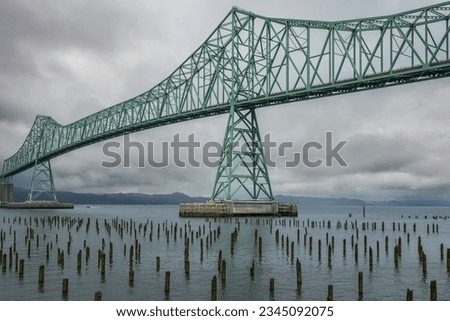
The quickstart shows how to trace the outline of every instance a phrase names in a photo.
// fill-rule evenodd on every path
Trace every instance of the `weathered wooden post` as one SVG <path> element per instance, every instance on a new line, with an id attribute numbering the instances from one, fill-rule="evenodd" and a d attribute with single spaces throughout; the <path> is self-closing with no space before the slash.
<path id="1" fill-rule="evenodd" d="M 437 301 L 437 284 L 436 280 L 432 280 L 430 284 L 430 301 Z"/>
<path id="2" fill-rule="evenodd" d="M 217 277 L 214 275 L 211 282 L 211 301 L 217 301 Z"/>
<path id="3" fill-rule="evenodd" d="M 322 248 L 321 243 L 321 239 L 319 239 L 318 242 L 318 259 L 320 262 L 321 258 L 321 246 Z"/>
<path id="4" fill-rule="evenodd" d="M 94 300 L 97 301 L 101 301 L 102 299 L 102 292 L 100 291 L 96 291 L 98 292 L 95 292 Z"/>
<path id="5" fill-rule="evenodd" d="M 299 290 L 301 289 L 302 281 L 302 272 L 301 263 L 299 259 L 297 257 L 296 266 L 296 277 L 297 289 Z"/>
<path id="6" fill-rule="evenodd" d="M 330 243 L 328 246 L 328 263 L 329 267 L 331 267 L 332 259 L 332 247 Z"/>
<path id="7" fill-rule="evenodd" d="M 250 269 L 250 276 L 252 280 L 254 279 L 255 271 L 255 262 L 253 259 L 252 264 L 252 265 Z"/>
<path id="8" fill-rule="evenodd" d="M 113 259 L 113 244 L 110 240 L 109 249 L 109 260 L 110 264 L 112 263 Z"/>
<path id="9" fill-rule="evenodd" d="M 158 255 L 156 258 L 156 271 L 159 272 L 160 270 L 160 258 Z"/>
<path id="10" fill-rule="evenodd" d="M 20 279 L 23 278 L 24 272 L 24 259 L 21 259 L 19 262 L 19 277 Z"/>
<path id="11" fill-rule="evenodd" d="M 38 282 L 40 287 L 42 287 L 44 285 L 44 281 L 45 267 L 46 266 L 42 265 L 39 268 L 39 273 Z"/>
<path id="12" fill-rule="evenodd" d="M 81 270 L 82 262 L 82 250 L 80 249 L 77 255 L 77 268 L 78 274 Z"/>
<path id="13" fill-rule="evenodd" d="M 331 285 L 328 285 L 328 288 L 327 301 L 333 301 L 333 285 L 329 284 Z"/>
<path id="14" fill-rule="evenodd" d="M 426 275 L 427 273 L 427 258 L 425 254 L 426 253 L 423 253 L 422 258 L 422 262 L 423 274 Z"/>
<path id="15" fill-rule="evenodd" d="M 259 249 L 258 247 L 259 258 L 263 257 L 262 256 L 262 237 L 259 237 Z"/>
<path id="16" fill-rule="evenodd" d="M 165 293 L 167 296 L 170 292 L 170 271 L 166 271 L 165 276 Z M 159 228 L 159 225 L 158 223 L 158 227 Z M 160 230 L 158 229 L 158 231 Z"/>
<path id="17" fill-rule="evenodd" d="M 63 296 L 67 296 L 68 292 L 69 284 L 69 279 L 67 278 L 63 278 L 62 283 L 62 294 Z"/>
<path id="18" fill-rule="evenodd" d="M 448 248 L 447 251 L 447 270 L 450 274 L 450 248 Z"/>
<path id="19" fill-rule="evenodd" d="M 398 251 L 399 253 L 398 246 L 397 244 L 394 248 L 394 260 L 395 268 L 398 268 L 399 260 L 399 256 Z"/>
<path id="20" fill-rule="evenodd" d="M 132 267 L 130 265 L 129 272 L 129 286 L 132 287 L 134 286 L 134 271 Z"/>
<path id="21" fill-rule="evenodd" d="M 409 301 L 413 301 L 413 291 L 408 288 L 407 291 L 406 300 Z"/>
<path id="22" fill-rule="evenodd" d="M 361 301 L 363 300 L 363 272 L 359 272 L 358 275 L 358 300 Z"/>
<path id="23" fill-rule="evenodd" d="M 275 284 L 275 280 L 274 278 L 270 278 L 270 283 L 269 288 L 271 297 L 272 296 L 274 296 Z"/>
<path id="24" fill-rule="evenodd" d="M 221 278 L 222 282 L 225 282 L 226 280 L 226 263 L 225 259 L 222 260 L 221 269 Z"/>

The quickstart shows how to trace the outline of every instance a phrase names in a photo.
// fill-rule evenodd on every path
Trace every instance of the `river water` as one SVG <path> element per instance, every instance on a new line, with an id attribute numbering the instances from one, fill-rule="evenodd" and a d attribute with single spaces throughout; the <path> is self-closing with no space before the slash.
<path id="1" fill-rule="evenodd" d="M 438 300 L 450 300 L 450 275 L 447 271 L 447 250 L 450 246 L 450 207 L 367 207 L 365 218 L 360 207 L 300 207 L 298 218 L 273 218 L 203 219 L 178 217 L 178 206 L 134 206 L 100 205 L 92 206 L 78 205 L 72 210 L 12 210 L 0 209 L 0 228 L 3 235 L 2 251 L 7 260 L 0 273 L 0 300 L 94 300 L 94 292 L 101 291 L 103 300 L 210 300 L 212 277 L 218 276 L 217 296 L 219 300 L 326 300 L 328 285 L 333 285 L 334 300 L 358 300 L 358 273 L 363 272 L 363 300 L 405 300 L 407 288 L 413 290 L 414 300 L 430 300 L 430 282 L 436 279 Z M 129 283 L 130 245 L 136 254 L 136 241 L 140 247 L 140 257 L 133 256 L 131 264 L 134 272 L 134 284 Z M 226 280 L 222 282 L 218 269 L 219 251 L 226 262 Z M 420 236 L 428 267 L 425 274 L 418 253 L 418 240 Z M 184 267 L 185 237 L 188 237 L 190 270 L 187 276 Z M 302 263 L 302 284 L 299 290 L 296 280 L 296 259 Z M 98 262 L 98 252 L 102 248 L 105 253 L 105 271 L 102 275 Z M 394 246 L 401 241 L 401 256 L 396 267 L 394 260 Z M 16 267 L 16 252 L 18 261 L 24 259 L 24 275 L 20 277 Z M 45 266 L 44 285 L 38 285 L 39 266 Z M 164 291 L 166 270 L 170 272 L 170 293 Z M 68 294 L 62 294 L 62 281 L 69 278 Z M 64 267 L 58 262 L 58 249 L 64 252 Z M 255 240 L 255 231 L 262 241 L 262 252 L 259 256 L 259 246 Z M 237 239 L 231 252 L 231 234 L 237 230 Z M 270 278 L 275 278 L 275 289 L 272 295 L 269 290 Z M 77 254 L 81 250 L 82 259 L 81 269 L 77 269 Z M 372 247 L 373 265 L 370 270 L 369 253 Z M 109 244 L 113 243 L 113 256 L 109 259 Z M 254 278 L 249 275 L 253 261 L 255 266 Z M 204 245 L 203 260 L 200 253 L 200 242 Z M 86 260 L 86 247 L 90 248 L 90 259 Z M 156 257 L 160 257 L 160 271 L 156 267 Z M 329 263 L 328 245 L 333 246 Z M 442 259 L 440 248 L 442 243 L 445 251 Z M 354 248 L 358 248 L 357 263 Z M 319 258 L 319 239 L 321 243 L 321 253 Z M 344 252 L 344 239 L 346 243 L 346 256 Z M 279 234 L 278 244 L 276 240 L 277 229 Z M 47 260 L 47 244 L 49 248 L 49 256 Z M 389 242 L 386 251 L 386 236 Z M 13 255 L 10 263 L 10 250 Z"/>

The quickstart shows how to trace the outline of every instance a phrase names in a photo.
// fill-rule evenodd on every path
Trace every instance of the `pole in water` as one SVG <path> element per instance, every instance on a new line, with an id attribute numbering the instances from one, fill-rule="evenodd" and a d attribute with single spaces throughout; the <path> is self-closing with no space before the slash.
<path id="1" fill-rule="evenodd" d="M 39 275 L 38 282 L 39 280 L 39 285 L 41 288 L 44 284 L 44 280 L 45 266 L 43 265 L 42 264 L 39 268 Z"/>
<path id="2" fill-rule="evenodd" d="M 97 301 L 101 301 L 102 299 L 102 293 L 101 291 L 97 291 L 96 293 L 95 291 L 95 295 L 94 300 Z"/>
<path id="3" fill-rule="evenodd" d="M 361 301 L 363 300 L 363 272 L 359 272 L 358 275 L 358 300 Z"/>
<path id="4" fill-rule="evenodd" d="M 67 278 L 63 278 L 62 283 L 62 294 L 63 296 L 67 296 L 68 292 L 69 284 L 69 279 Z"/>
<path id="5" fill-rule="evenodd" d="M 129 272 L 129 286 L 132 287 L 134 286 L 134 269 L 133 271 L 132 267 L 130 267 Z"/>
<path id="6" fill-rule="evenodd" d="M 329 284 L 331 285 L 328 285 L 328 288 L 327 301 L 333 301 L 333 285 Z"/>
<path id="7" fill-rule="evenodd" d="M 19 278 L 23 278 L 24 272 L 24 259 L 21 259 L 19 262 Z"/>
<path id="8" fill-rule="evenodd" d="M 302 272 L 301 263 L 299 259 L 297 257 L 296 266 L 296 277 L 297 289 L 299 290 L 301 289 L 302 281 Z"/>
<path id="9" fill-rule="evenodd" d="M 165 276 L 165 293 L 167 296 L 170 292 L 170 271 L 166 271 Z"/>
<path id="10" fill-rule="evenodd" d="M 211 301 L 217 301 L 217 278 L 214 274 L 214 276 L 211 282 Z"/>
<path id="11" fill-rule="evenodd" d="M 221 269 L 221 278 L 222 282 L 225 282 L 226 280 L 226 263 L 225 259 L 222 260 Z"/>
<path id="12" fill-rule="evenodd" d="M 430 300 L 433 301 L 437 301 L 437 285 L 436 280 L 432 280 L 430 284 Z"/>
<path id="13" fill-rule="evenodd" d="M 413 291 L 409 289 L 407 289 L 407 293 L 406 300 L 409 301 L 413 301 Z"/>
<path id="14" fill-rule="evenodd" d="M 275 285 L 275 280 L 274 278 L 270 278 L 270 287 L 269 285 L 270 294 L 273 298 L 274 295 Z"/>

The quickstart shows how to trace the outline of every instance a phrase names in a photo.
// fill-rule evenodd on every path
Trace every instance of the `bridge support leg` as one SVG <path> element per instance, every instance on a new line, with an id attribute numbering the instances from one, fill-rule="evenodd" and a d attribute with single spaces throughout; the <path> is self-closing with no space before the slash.
<path id="1" fill-rule="evenodd" d="M 13 203 L 14 201 L 14 191 L 12 177 L 7 177 L 9 178 L 3 178 L 0 182 L 0 206 L 3 206 L 9 203 Z"/>
<path id="2" fill-rule="evenodd" d="M 223 144 L 222 147 L 222 153 L 215 180 L 212 196 L 212 200 L 221 199 L 231 200 L 234 199 L 248 199 L 248 195 L 252 200 L 263 199 L 273 200 L 273 196 L 262 143 L 257 120 L 255 109 L 239 110 L 231 106 Z"/>
<path id="3" fill-rule="evenodd" d="M 40 200 L 49 201 L 53 201 L 57 202 L 55 187 L 51 168 L 50 161 L 46 161 L 42 163 L 36 162 L 34 168 L 31 183 L 30 191 L 28 197 L 29 202 Z"/>

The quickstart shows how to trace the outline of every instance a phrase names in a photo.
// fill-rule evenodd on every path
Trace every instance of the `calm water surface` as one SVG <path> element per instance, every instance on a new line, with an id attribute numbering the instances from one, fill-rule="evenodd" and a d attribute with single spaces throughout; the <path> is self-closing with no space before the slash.
<path id="1" fill-rule="evenodd" d="M 450 300 L 450 276 L 447 270 L 446 250 L 450 245 L 450 207 L 367 207 L 365 218 L 360 207 L 302 207 L 297 218 L 188 219 L 178 217 L 178 206 L 119 206 L 99 205 L 91 207 L 79 205 L 73 210 L 12 210 L 0 209 L 0 229 L 4 236 L 2 253 L 7 255 L 7 263 L 0 273 L 0 300 L 92 300 L 96 291 L 101 291 L 105 300 L 210 300 L 211 279 L 218 274 L 218 259 L 220 249 L 227 264 L 227 277 L 225 282 L 218 281 L 218 300 L 326 300 L 328 284 L 334 285 L 334 300 L 358 300 L 357 283 L 358 272 L 362 271 L 364 276 L 364 300 L 405 300 L 407 288 L 414 290 L 414 300 L 428 300 L 430 295 L 430 281 L 437 280 L 438 300 Z M 140 259 L 133 259 L 132 264 L 135 275 L 134 285 L 129 284 L 130 246 L 136 244 L 136 239 L 141 248 Z M 184 239 L 186 231 L 189 238 L 190 274 L 186 275 L 184 269 Z M 420 236 L 427 259 L 427 274 L 423 273 L 418 253 L 418 240 Z M 301 260 L 303 281 L 301 289 L 297 290 L 295 261 Z M 98 266 L 98 251 L 103 248 L 106 255 L 106 269 L 103 277 Z M 397 268 L 394 263 L 394 247 L 401 237 L 401 255 Z M 19 260 L 24 259 L 24 276 L 20 279 L 15 264 L 16 251 Z M 171 286 L 169 295 L 164 294 L 165 271 L 171 271 Z M 41 288 L 38 283 L 38 271 L 40 265 L 45 265 L 45 283 Z M 61 295 L 62 278 L 69 278 L 69 291 L 67 296 Z M 294 243 L 294 262 L 286 251 L 287 238 Z M 233 254 L 230 248 L 231 233 L 237 229 L 238 235 Z M 220 227 L 221 235 L 206 246 L 206 236 L 212 235 Z M 255 240 L 255 229 L 262 240 L 262 254 L 260 258 Z M 269 292 L 269 279 L 275 277 L 275 292 L 272 298 Z M 64 252 L 65 260 L 63 268 L 57 258 L 58 249 Z M 82 268 L 77 270 L 77 253 L 82 249 Z M 372 272 L 369 267 L 369 247 L 374 253 Z M 334 248 L 328 265 L 328 244 L 332 245 L 334 238 Z M 203 261 L 200 256 L 200 239 L 204 242 Z M 113 245 L 114 252 L 111 262 L 109 258 L 110 241 Z M 249 271 L 255 261 L 255 275 L 252 280 Z M 156 268 L 156 259 L 159 255 L 161 262 L 160 272 Z M 86 262 L 86 247 L 90 247 L 90 259 Z M 11 267 L 9 260 L 10 247 L 14 255 Z M 446 251 L 442 260 L 440 253 L 441 243 Z M 346 256 L 343 255 L 343 243 L 346 239 Z M 355 245 L 358 249 L 358 262 L 355 261 Z M 280 237 L 279 243 L 274 238 L 278 229 Z M 320 258 L 318 246 L 319 238 L 322 246 Z M 46 257 L 47 243 L 50 249 L 48 261 Z M 158 224 L 161 230 L 159 240 L 157 236 Z M 14 253 L 14 232 L 16 236 L 16 248 Z M 388 236 L 388 251 L 384 248 Z M 30 254 L 28 257 L 28 241 L 30 241 Z M 312 251 L 308 248 L 312 237 Z M 72 241 L 68 252 L 69 236 Z M 365 236 L 367 240 L 366 252 L 364 245 Z M 35 235 L 31 239 L 30 227 Z M 175 240 L 175 224 L 178 232 Z M 89 218 L 90 227 L 85 229 Z"/>

